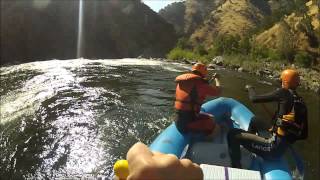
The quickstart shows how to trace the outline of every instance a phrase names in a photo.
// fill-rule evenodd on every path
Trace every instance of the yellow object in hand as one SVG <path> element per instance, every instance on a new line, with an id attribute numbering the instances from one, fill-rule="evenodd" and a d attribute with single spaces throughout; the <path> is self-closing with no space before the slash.
<path id="1" fill-rule="evenodd" d="M 289 114 L 285 115 L 282 116 L 282 120 L 288 122 L 293 121 L 295 120 L 295 116 L 294 112 L 290 112 Z M 282 128 L 284 127 L 279 127 L 277 131 L 278 134 L 283 136 L 286 135 L 285 129 Z"/>
<path id="2" fill-rule="evenodd" d="M 290 114 L 284 115 L 283 116 L 283 120 L 286 121 L 294 121 L 295 119 L 295 114 L 292 112 L 288 113 Z"/>
<path id="3" fill-rule="evenodd" d="M 120 179 L 126 179 L 129 174 L 129 170 L 128 161 L 126 160 L 118 160 L 114 165 L 114 167 L 113 167 L 115 175 Z"/>

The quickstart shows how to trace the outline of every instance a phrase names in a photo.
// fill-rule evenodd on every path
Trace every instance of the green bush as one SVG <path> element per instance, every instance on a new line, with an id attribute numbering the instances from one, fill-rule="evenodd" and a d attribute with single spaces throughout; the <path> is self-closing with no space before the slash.
<path id="1" fill-rule="evenodd" d="M 225 47 L 224 52 L 226 54 L 235 54 L 239 53 L 239 43 L 240 37 L 238 36 L 225 36 L 224 39 L 224 49 Z"/>
<path id="2" fill-rule="evenodd" d="M 179 39 L 176 45 L 177 48 L 184 49 L 192 49 L 192 48 L 188 39 L 188 38 L 183 37 Z"/>
<path id="3" fill-rule="evenodd" d="M 210 49 L 209 54 L 219 55 L 223 55 L 224 51 L 224 47 L 223 38 L 220 36 L 219 36 L 214 40 L 213 47 Z"/>
<path id="4" fill-rule="evenodd" d="M 248 55 L 250 51 L 251 47 L 251 45 L 249 37 L 246 37 L 242 38 L 239 42 L 239 52 L 243 55 Z"/>
<path id="5" fill-rule="evenodd" d="M 168 59 L 177 60 L 181 60 L 185 59 L 188 60 L 205 61 L 205 57 L 195 53 L 189 50 L 185 50 L 180 48 L 175 48 L 171 50 L 167 56 Z"/>
<path id="6" fill-rule="evenodd" d="M 195 53 L 201 55 L 201 56 L 205 55 L 209 54 L 208 53 L 204 47 L 203 45 L 197 45 L 195 49 L 194 50 Z"/>
<path id="7" fill-rule="evenodd" d="M 228 55 L 235 54 L 239 53 L 239 43 L 240 37 L 238 36 L 225 35 L 216 36 L 213 44 L 213 48 L 210 50 L 212 54 L 220 55 L 224 55 L 224 54 Z"/>
<path id="8" fill-rule="evenodd" d="M 281 61 L 283 59 L 281 55 L 278 51 L 271 49 L 269 49 L 268 52 L 268 57 L 273 61 Z"/>
<path id="9" fill-rule="evenodd" d="M 294 62 L 306 68 L 311 66 L 313 60 L 312 56 L 308 54 L 309 53 L 302 51 L 304 52 L 299 52 L 295 55 L 294 60 Z"/>
<path id="10" fill-rule="evenodd" d="M 221 54 L 217 54 L 216 50 L 214 48 L 210 48 L 208 51 L 207 59 L 208 58 L 209 59 L 213 59 L 215 57 L 220 55 Z"/>
<path id="11" fill-rule="evenodd" d="M 250 54 L 251 58 L 256 59 L 266 58 L 269 57 L 269 50 L 268 48 L 256 45 L 253 45 L 250 51 Z"/>

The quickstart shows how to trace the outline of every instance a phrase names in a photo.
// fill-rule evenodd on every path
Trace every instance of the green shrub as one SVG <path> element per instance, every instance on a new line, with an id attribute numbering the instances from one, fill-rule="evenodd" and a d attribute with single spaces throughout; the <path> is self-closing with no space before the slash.
<path id="1" fill-rule="evenodd" d="M 306 68 L 311 66 L 313 60 L 312 56 L 308 54 L 309 53 L 302 51 L 304 52 L 299 52 L 295 55 L 294 60 L 294 62 L 304 67 L 306 67 Z"/>
<path id="2" fill-rule="evenodd" d="M 205 61 L 205 57 L 195 53 L 189 50 L 185 50 L 180 48 L 175 48 L 171 50 L 167 56 L 168 59 L 177 60 L 184 60 L 182 59 L 190 60 L 201 61 Z"/>
<path id="3" fill-rule="evenodd" d="M 253 45 L 250 51 L 250 55 L 252 59 L 258 59 L 265 58 L 269 57 L 269 50 L 268 48 L 256 45 Z"/>
<path id="4" fill-rule="evenodd" d="M 192 49 L 192 48 L 188 39 L 188 38 L 183 37 L 179 39 L 176 45 L 177 48 L 184 49 Z"/>
<path id="5" fill-rule="evenodd" d="M 195 49 L 194 50 L 195 53 L 201 55 L 201 56 L 205 55 L 209 54 L 208 53 L 204 47 L 203 45 L 197 45 Z"/>
<path id="6" fill-rule="evenodd" d="M 217 54 L 214 48 L 210 48 L 208 51 L 207 59 L 208 57 L 208 59 L 212 59 L 220 54 Z"/>
<path id="7" fill-rule="evenodd" d="M 209 54 L 219 55 L 223 55 L 224 51 L 224 44 L 222 36 L 219 36 L 214 40 L 213 47 L 210 49 Z"/>
<path id="8" fill-rule="evenodd" d="M 273 61 L 280 61 L 284 58 L 282 58 L 280 53 L 278 51 L 271 49 L 269 49 L 268 52 L 268 57 Z"/>
<path id="9" fill-rule="evenodd" d="M 246 37 L 242 38 L 239 42 L 239 52 L 243 55 L 248 55 L 250 51 L 251 47 L 251 43 L 250 42 L 249 37 Z"/>
<path id="10" fill-rule="evenodd" d="M 224 54 L 228 55 L 235 54 L 239 53 L 239 43 L 240 37 L 238 36 L 225 35 L 216 36 L 213 44 L 213 48 L 210 50 L 212 54 L 220 55 L 224 55 Z"/>

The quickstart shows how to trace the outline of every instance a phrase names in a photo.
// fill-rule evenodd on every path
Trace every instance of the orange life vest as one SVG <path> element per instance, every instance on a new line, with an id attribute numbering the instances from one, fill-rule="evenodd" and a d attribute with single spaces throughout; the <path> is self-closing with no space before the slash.
<path id="1" fill-rule="evenodd" d="M 200 107 L 202 102 L 199 102 L 197 89 L 196 85 L 196 81 L 198 81 L 204 79 L 200 76 L 192 73 L 186 73 L 176 77 L 175 82 L 177 82 L 176 90 L 175 109 L 179 110 L 192 111 L 198 112 L 200 111 Z"/>

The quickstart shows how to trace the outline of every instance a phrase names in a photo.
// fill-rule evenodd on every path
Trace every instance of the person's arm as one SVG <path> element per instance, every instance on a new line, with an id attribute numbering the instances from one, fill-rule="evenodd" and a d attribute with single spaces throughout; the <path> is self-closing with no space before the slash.
<path id="1" fill-rule="evenodd" d="M 221 87 L 220 78 L 219 74 L 215 73 L 214 73 L 212 77 L 213 80 L 214 78 L 215 83 L 215 87 L 219 87 L 220 88 Z"/>
<path id="2" fill-rule="evenodd" d="M 203 173 L 200 167 L 196 164 L 187 159 L 183 159 L 179 160 L 175 155 L 169 154 L 164 154 L 157 152 L 151 152 L 149 148 L 145 144 L 138 142 L 130 148 L 127 154 L 127 158 L 129 166 L 129 173 L 128 180 L 155 179 L 161 180 L 164 179 L 185 179 L 199 180 L 203 179 Z"/>
<path id="3" fill-rule="evenodd" d="M 215 91 L 211 90 L 208 90 L 212 92 L 214 93 L 210 93 L 207 95 L 210 95 L 219 96 L 221 93 L 222 92 L 220 80 L 220 76 L 216 73 L 214 73 L 210 81 L 209 82 L 209 83 L 211 87 L 211 89 L 215 89 Z"/>
<path id="4" fill-rule="evenodd" d="M 281 89 L 278 89 L 269 93 L 264 94 L 260 95 L 256 95 L 254 87 L 250 86 L 251 85 L 246 85 L 246 87 L 244 87 L 248 90 L 249 96 L 249 98 L 252 102 L 257 103 L 262 103 L 267 102 L 278 101 L 280 99 Z"/>

